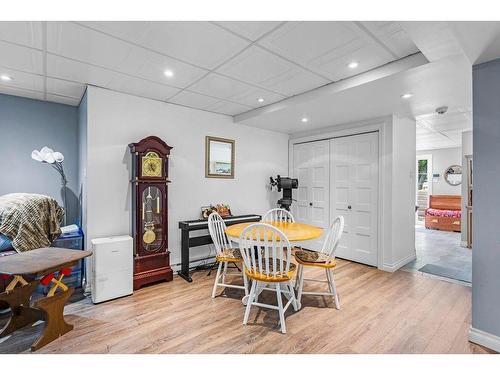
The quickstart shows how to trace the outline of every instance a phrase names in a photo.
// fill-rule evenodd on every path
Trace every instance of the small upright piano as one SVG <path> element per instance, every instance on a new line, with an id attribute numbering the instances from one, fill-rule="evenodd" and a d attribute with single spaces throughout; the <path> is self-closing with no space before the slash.
<path id="1" fill-rule="evenodd" d="M 208 219 L 200 219 L 196 220 L 179 221 L 179 228 L 181 231 L 181 270 L 177 273 L 188 282 L 192 282 L 192 279 L 189 273 L 190 267 L 189 263 L 190 247 L 196 247 L 213 243 L 210 235 L 190 236 L 190 231 L 208 230 Z M 259 215 L 252 214 L 250 215 L 241 215 L 222 218 L 227 226 L 245 222 L 256 222 L 260 221 L 262 217 Z"/>

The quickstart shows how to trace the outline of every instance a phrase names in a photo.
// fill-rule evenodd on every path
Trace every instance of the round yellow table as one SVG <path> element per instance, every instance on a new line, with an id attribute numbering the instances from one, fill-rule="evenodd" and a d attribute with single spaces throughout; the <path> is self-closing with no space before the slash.
<path id="1" fill-rule="evenodd" d="M 263 222 L 267 224 L 270 224 L 283 232 L 287 237 L 290 242 L 303 241 L 319 238 L 323 233 L 323 229 L 321 228 L 301 223 L 275 222 Z M 226 234 L 237 242 L 241 234 L 245 228 L 252 224 L 256 224 L 256 222 L 246 222 L 229 226 L 226 230 Z"/>

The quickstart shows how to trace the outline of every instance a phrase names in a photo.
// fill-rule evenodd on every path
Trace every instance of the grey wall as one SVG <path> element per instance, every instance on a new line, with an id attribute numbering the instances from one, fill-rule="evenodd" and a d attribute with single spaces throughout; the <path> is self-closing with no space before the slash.
<path id="1" fill-rule="evenodd" d="M 500 59 L 473 67 L 473 139 L 474 161 L 473 240 L 472 261 L 472 327 L 500 337 L 500 334 L 500 193 Z"/>
<path id="2" fill-rule="evenodd" d="M 68 223 L 72 223 L 78 215 L 77 186 L 78 172 L 78 148 L 77 107 L 0 94 L 0 143 L 1 147 L 0 168 L 0 195 L 17 192 L 39 193 L 51 196 L 58 200 L 62 206 L 62 197 L 59 173 L 48 165 L 30 159 L 32 150 L 47 146 L 63 153 L 65 157 L 64 166 L 68 181 Z"/>
<path id="3" fill-rule="evenodd" d="M 78 185 L 78 192 L 80 212 L 79 214 L 81 227 L 86 234 L 86 176 L 87 154 L 87 93 L 86 91 L 78 108 Z"/>

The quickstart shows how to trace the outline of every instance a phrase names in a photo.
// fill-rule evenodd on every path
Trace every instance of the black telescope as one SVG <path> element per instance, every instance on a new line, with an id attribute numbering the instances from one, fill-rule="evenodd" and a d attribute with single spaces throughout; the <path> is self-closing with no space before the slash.
<path id="1" fill-rule="evenodd" d="M 298 179 L 294 178 L 286 177 L 282 177 L 278 174 L 276 178 L 270 177 L 270 182 L 271 188 L 276 187 L 278 192 L 283 191 L 283 197 L 277 201 L 280 208 L 287 209 L 285 210 L 290 211 L 290 207 L 293 201 L 292 196 L 292 190 L 298 188 Z"/>

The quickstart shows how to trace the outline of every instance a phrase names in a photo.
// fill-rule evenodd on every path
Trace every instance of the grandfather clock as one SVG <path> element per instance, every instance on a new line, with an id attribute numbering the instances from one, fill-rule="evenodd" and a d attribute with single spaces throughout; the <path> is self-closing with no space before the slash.
<path id="1" fill-rule="evenodd" d="M 173 273 L 169 263 L 168 238 L 168 183 L 170 182 L 168 178 L 169 158 L 171 147 L 157 137 L 150 136 L 137 143 L 129 144 L 132 157 L 132 215 L 134 246 L 134 274 L 133 281 L 134 289 L 138 289 L 144 285 L 159 281 L 172 281 Z"/>

